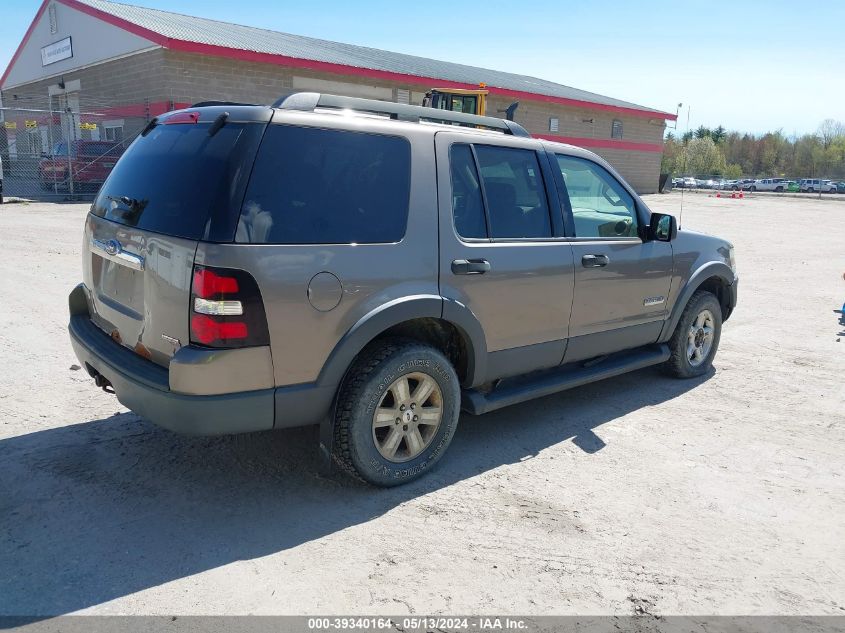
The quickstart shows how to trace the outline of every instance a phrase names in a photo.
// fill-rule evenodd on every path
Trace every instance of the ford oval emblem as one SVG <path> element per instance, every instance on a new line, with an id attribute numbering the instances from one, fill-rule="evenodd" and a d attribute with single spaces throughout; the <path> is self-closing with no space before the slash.
<path id="1" fill-rule="evenodd" d="M 122 248 L 120 243 L 116 240 L 112 239 L 105 243 L 105 250 L 108 254 L 113 256 L 121 252 Z"/>

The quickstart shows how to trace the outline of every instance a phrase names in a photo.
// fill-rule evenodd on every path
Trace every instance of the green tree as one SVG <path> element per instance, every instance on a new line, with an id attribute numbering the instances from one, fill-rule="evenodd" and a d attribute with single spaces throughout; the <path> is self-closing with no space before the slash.
<path id="1" fill-rule="evenodd" d="M 716 145 L 712 138 L 708 137 L 693 139 L 683 150 L 683 154 L 682 159 L 686 167 L 685 172 L 702 176 L 707 175 L 720 175 L 724 173 L 726 169 L 725 158 L 723 153 Z"/>
<path id="2" fill-rule="evenodd" d="M 722 125 L 720 125 L 711 131 L 710 136 L 716 144 L 720 144 L 724 140 L 727 133 L 725 129 Z"/>

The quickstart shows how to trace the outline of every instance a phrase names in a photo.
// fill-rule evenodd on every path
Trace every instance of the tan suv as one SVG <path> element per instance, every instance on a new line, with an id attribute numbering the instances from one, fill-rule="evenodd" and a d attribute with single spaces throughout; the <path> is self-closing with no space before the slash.
<path id="1" fill-rule="evenodd" d="M 194 434 L 238 433 L 319 423 L 322 453 L 351 473 L 377 485 L 395 485 L 424 473 L 440 460 L 454 434 L 460 410 L 478 414 L 656 363 L 678 377 L 696 376 L 708 371 L 718 346 L 721 327 L 736 305 L 737 280 L 730 243 L 677 228 L 674 217 L 653 213 L 604 160 L 580 148 L 534 139 L 512 121 L 375 101 L 301 92 L 269 107 L 226 104 L 191 108 L 154 119 L 120 159 L 95 200 L 86 222 L 82 282 L 70 295 L 70 335 L 77 356 L 94 379 L 129 408 L 167 429 Z"/>

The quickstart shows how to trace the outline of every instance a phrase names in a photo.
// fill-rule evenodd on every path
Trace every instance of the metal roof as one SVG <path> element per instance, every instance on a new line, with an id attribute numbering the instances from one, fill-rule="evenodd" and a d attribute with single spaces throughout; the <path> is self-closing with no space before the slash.
<path id="1" fill-rule="evenodd" d="M 83 4 L 171 40 L 281 56 L 358 68 L 473 85 L 483 82 L 489 87 L 538 95 L 653 113 L 663 118 L 675 118 L 672 114 L 533 77 L 348 44 L 229 23 L 104 0 L 77 0 L 66 4 Z"/>

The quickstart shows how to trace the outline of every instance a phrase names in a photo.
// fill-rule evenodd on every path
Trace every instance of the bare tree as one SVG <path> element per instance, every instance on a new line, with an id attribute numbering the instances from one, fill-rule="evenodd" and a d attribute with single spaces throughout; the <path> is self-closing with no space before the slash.
<path id="1" fill-rule="evenodd" d="M 842 122 L 831 119 L 825 119 L 819 126 L 817 133 L 821 140 L 824 149 L 828 149 L 833 142 L 838 137 L 845 136 L 845 126 Z"/>

